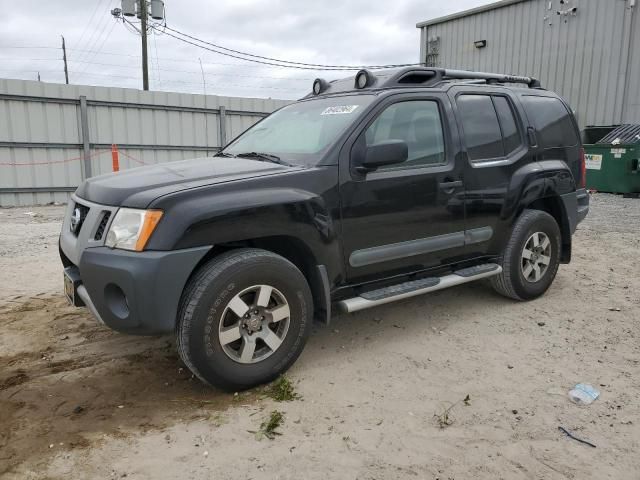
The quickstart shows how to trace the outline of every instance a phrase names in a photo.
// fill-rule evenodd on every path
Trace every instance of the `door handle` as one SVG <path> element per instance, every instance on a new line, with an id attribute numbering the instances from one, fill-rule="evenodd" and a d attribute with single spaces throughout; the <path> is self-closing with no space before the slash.
<path id="1" fill-rule="evenodd" d="M 463 182 L 460 180 L 456 180 L 458 181 L 448 181 L 440 182 L 439 184 L 439 188 L 446 193 L 453 193 L 456 188 L 459 188 L 463 186 Z"/>
<path id="2" fill-rule="evenodd" d="M 530 126 L 527 130 L 527 134 L 528 138 L 529 146 L 533 148 L 537 147 L 537 138 L 536 131 L 531 127 Z"/>

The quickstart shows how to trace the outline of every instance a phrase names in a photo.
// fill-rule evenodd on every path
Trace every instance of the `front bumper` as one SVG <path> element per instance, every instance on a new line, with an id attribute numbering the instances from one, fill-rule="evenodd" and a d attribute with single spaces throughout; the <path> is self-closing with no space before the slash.
<path id="1" fill-rule="evenodd" d="M 137 334 L 156 334 L 174 331 L 179 302 L 188 278 L 211 247 L 207 246 L 173 251 L 153 251 L 133 252 L 105 247 L 105 237 L 119 207 L 92 203 L 73 194 L 64 219 L 59 243 L 62 262 L 75 288 L 74 300 L 76 305 L 85 305 L 97 319 L 114 330 Z M 80 221 L 74 229 L 71 219 L 77 209 L 81 209 Z"/>
<path id="2" fill-rule="evenodd" d="M 186 282 L 198 263 L 209 252 L 210 247 L 203 247 L 174 251 L 156 251 L 132 252 L 102 247 L 84 249 L 78 265 L 70 265 L 66 267 L 79 275 L 80 281 L 76 291 L 77 295 L 98 320 L 114 330 L 126 333 L 146 335 L 166 333 L 174 331 L 179 303 Z M 68 258 L 63 258 L 63 263 L 68 264 Z"/>

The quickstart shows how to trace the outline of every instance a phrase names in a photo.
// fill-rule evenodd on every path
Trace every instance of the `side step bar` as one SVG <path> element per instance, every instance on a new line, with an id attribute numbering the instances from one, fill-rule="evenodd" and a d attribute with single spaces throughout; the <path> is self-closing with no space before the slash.
<path id="1" fill-rule="evenodd" d="M 451 274 L 441 277 L 424 278 L 363 293 L 356 297 L 340 301 L 338 305 L 344 311 L 350 313 L 435 291 L 500 274 L 503 268 L 496 264 L 490 263 L 458 270 Z"/>

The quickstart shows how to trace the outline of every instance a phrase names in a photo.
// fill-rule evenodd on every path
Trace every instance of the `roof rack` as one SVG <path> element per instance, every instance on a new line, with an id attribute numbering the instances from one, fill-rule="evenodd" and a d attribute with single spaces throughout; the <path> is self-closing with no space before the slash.
<path id="1" fill-rule="evenodd" d="M 524 83 L 530 88 L 541 88 L 541 84 L 539 80 L 533 77 L 491 73 L 466 71 L 462 70 L 455 70 L 445 69 L 443 73 L 444 77 L 455 79 L 471 79 L 486 80 L 487 82 L 510 83 Z"/>
<path id="2" fill-rule="evenodd" d="M 390 69 L 370 71 L 363 69 L 356 73 L 355 77 L 348 77 L 328 82 L 320 78 L 314 80 L 313 89 L 305 98 L 323 94 L 331 94 L 371 88 L 382 89 L 382 88 L 416 86 L 432 87 L 442 83 L 459 80 L 497 84 L 515 83 L 524 84 L 531 88 L 542 88 L 539 80 L 533 77 L 503 74 L 416 66 L 397 69 Z"/>
<path id="3" fill-rule="evenodd" d="M 487 83 L 520 83 L 525 84 L 530 88 L 541 88 L 540 81 L 532 77 L 493 73 L 479 72 L 462 70 L 419 67 L 400 70 L 385 83 L 387 87 L 390 83 L 407 84 L 420 84 L 426 86 L 432 86 L 447 80 L 481 80 Z"/>

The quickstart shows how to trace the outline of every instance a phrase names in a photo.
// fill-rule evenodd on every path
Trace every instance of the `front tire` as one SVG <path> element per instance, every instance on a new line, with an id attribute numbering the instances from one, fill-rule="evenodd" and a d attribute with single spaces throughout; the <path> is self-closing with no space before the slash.
<path id="1" fill-rule="evenodd" d="M 497 292 L 507 297 L 517 300 L 532 300 L 544 294 L 551 285 L 556 275 L 560 263 L 561 241 L 561 235 L 559 227 L 554 218 L 546 212 L 537 210 L 525 210 L 517 220 L 513 228 L 511 236 L 505 248 L 501 259 L 502 273 L 491 278 L 492 285 Z"/>
<path id="2" fill-rule="evenodd" d="M 202 381 L 228 391 L 243 390 L 272 380 L 290 367 L 300 354 L 311 330 L 313 306 L 311 293 L 305 277 L 296 266 L 281 256 L 260 249 L 238 249 L 222 254 L 203 265 L 187 284 L 181 302 L 176 333 L 178 352 L 185 364 Z"/>

